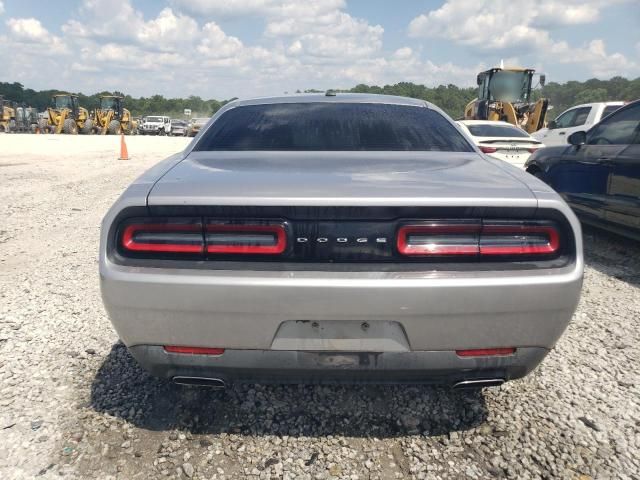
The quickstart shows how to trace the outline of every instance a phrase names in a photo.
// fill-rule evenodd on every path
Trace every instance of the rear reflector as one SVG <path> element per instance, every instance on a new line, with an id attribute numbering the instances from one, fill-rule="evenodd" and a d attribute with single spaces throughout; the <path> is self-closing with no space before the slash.
<path id="1" fill-rule="evenodd" d="M 503 221 L 503 222 L 470 220 L 466 221 L 428 221 L 418 224 L 402 225 L 397 232 L 397 249 L 400 254 L 408 256 L 447 256 L 452 255 L 475 256 L 508 256 L 549 255 L 558 253 L 560 248 L 560 235 L 556 227 L 548 222 Z"/>
<path id="2" fill-rule="evenodd" d="M 221 355 L 225 352 L 225 348 L 216 348 L 198 347 L 176 346 L 164 346 L 165 352 L 170 353 L 184 354 L 199 355 Z"/>
<path id="3" fill-rule="evenodd" d="M 204 243 L 202 235 L 202 223 L 134 223 L 126 226 L 122 231 L 121 244 L 124 249 L 133 252 L 181 253 L 202 253 L 204 249 Z"/>
<path id="4" fill-rule="evenodd" d="M 528 148 L 528 150 L 527 148 L 528 152 L 532 153 L 536 152 L 539 148 Z"/>
<path id="5" fill-rule="evenodd" d="M 516 348 L 499 348 L 477 349 L 456 350 L 456 355 L 463 357 L 495 356 L 502 356 L 511 355 L 516 352 Z"/>
<path id="6" fill-rule="evenodd" d="M 208 223 L 205 228 L 206 252 L 213 254 L 260 254 L 273 255 L 280 254 L 285 251 L 287 245 L 286 232 L 284 224 L 241 224 L 219 223 Z"/>

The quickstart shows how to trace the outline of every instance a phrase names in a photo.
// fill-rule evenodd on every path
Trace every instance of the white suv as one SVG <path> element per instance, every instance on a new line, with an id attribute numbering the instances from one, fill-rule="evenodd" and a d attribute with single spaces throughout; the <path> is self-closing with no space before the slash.
<path id="1" fill-rule="evenodd" d="M 143 121 L 139 128 L 139 133 L 143 135 L 167 135 L 171 133 L 171 122 L 170 117 L 166 116 L 146 116 Z"/>

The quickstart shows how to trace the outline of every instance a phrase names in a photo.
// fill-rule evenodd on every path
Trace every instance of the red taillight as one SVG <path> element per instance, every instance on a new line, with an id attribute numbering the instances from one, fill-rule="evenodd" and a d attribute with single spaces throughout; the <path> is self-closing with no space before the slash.
<path id="1" fill-rule="evenodd" d="M 410 256 L 449 255 L 475 255 L 479 253 L 478 243 L 481 226 L 480 222 L 465 223 L 443 222 L 434 221 L 427 223 L 401 226 L 398 231 L 397 238 L 397 248 L 401 254 Z"/>
<path id="2" fill-rule="evenodd" d="M 560 236 L 558 230 L 550 225 L 533 225 L 525 224 L 487 224 L 483 225 L 479 248 L 481 255 L 517 255 L 540 254 L 552 254 L 557 253 L 560 247 Z"/>
<path id="3" fill-rule="evenodd" d="M 539 148 L 528 148 L 528 150 L 527 148 L 528 152 L 532 153 L 536 152 Z"/>
<path id="4" fill-rule="evenodd" d="M 480 150 L 484 153 L 486 153 L 488 154 L 497 152 L 497 148 L 493 147 L 485 146 L 479 146 Z"/>
<path id="5" fill-rule="evenodd" d="M 511 355 L 516 352 L 516 348 L 509 347 L 507 348 L 496 348 L 478 349 L 474 349 L 456 350 L 456 355 L 463 357 L 495 356 L 502 356 Z"/>
<path id="6" fill-rule="evenodd" d="M 285 251 L 287 244 L 286 230 L 284 224 L 246 224 L 224 223 L 208 223 L 205 227 L 206 252 L 212 254 L 256 254 L 277 255 Z"/>
<path id="7" fill-rule="evenodd" d="M 121 246 L 126 250 L 131 252 L 178 253 L 204 253 L 204 244 L 202 232 L 202 224 L 197 222 L 189 223 L 165 222 L 167 223 L 134 223 L 124 226 L 121 237 Z"/>
<path id="8" fill-rule="evenodd" d="M 224 348 L 193 347 L 183 346 L 164 346 L 165 352 L 170 353 L 186 354 L 195 355 L 221 355 L 225 352 Z"/>
<path id="9" fill-rule="evenodd" d="M 397 249 L 400 254 L 408 256 L 444 256 L 448 255 L 483 256 L 498 256 L 549 255 L 558 253 L 560 249 L 560 233 L 553 224 L 515 221 L 490 221 L 470 220 L 457 222 L 445 220 L 441 221 L 428 221 L 418 224 L 402 225 L 397 232 Z"/>

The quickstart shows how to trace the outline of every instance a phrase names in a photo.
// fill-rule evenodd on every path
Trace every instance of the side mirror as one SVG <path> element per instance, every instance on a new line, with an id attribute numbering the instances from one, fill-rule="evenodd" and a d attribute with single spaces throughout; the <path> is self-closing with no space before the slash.
<path id="1" fill-rule="evenodd" d="M 585 131 L 578 131 L 571 134 L 568 138 L 568 140 L 569 144 L 577 146 L 585 144 L 587 140 L 586 133 Z"/>
<path id="2" fill-rule="evenodd" d="M 544 87 L 546 82 L 546 76 L 545 74 L 541 74 L 539 78 L 539 82 L 541 87 Z"/>
<path id="3" fill-rule="evenodd" d="M 547 127 L 550 130 L 557 128 L 557 124 L 555 120 L 552 120 L 548 122 Z"/>
<path id="4" fill-rule="evenodd" d="M 478 74 L 480 75 L 477 75 L 477 84 L 479 87 L 482 83 L 482 79 L 483 81 L 482 75 Z"/>

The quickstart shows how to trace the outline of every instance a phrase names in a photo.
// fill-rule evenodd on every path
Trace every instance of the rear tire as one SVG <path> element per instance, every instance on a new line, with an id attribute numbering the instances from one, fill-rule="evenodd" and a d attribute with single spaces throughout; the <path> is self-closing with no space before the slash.
<path id="1" fill-rule="evenodd" d="M 109 123 L 108 128 L 108 133 L 113 135 L 117 135 L 122 133 L 122 128 L 120 122 L 117 120 L 113 120 Z"/>
<path id="2" fill-rule="evenodd" d="M 48 121 L 45 119 L 41 119 L 39 120 L 38 121 L 37 128 L 39 129 L 42 134 L 47 133 L 48 133 L 48 126 L 49 128 Z"/>
<path id="3" fill-rule="evenodd" d="M 66 134 L 70 134 L 74 135 L 78 134 L 78 128 L 76 123 L 74 119 L 67 119 L 64 121 L 63 128 L 63 132 Z"/>
<path id="4" fill-rule="evenodd" d="M 83 129 L 82 127 L 81 132 L 82 134 L 91 135 L 94 133 L 94 125 L 92 120 L 88 119 L 87 119 L 84 124 Z"/>

